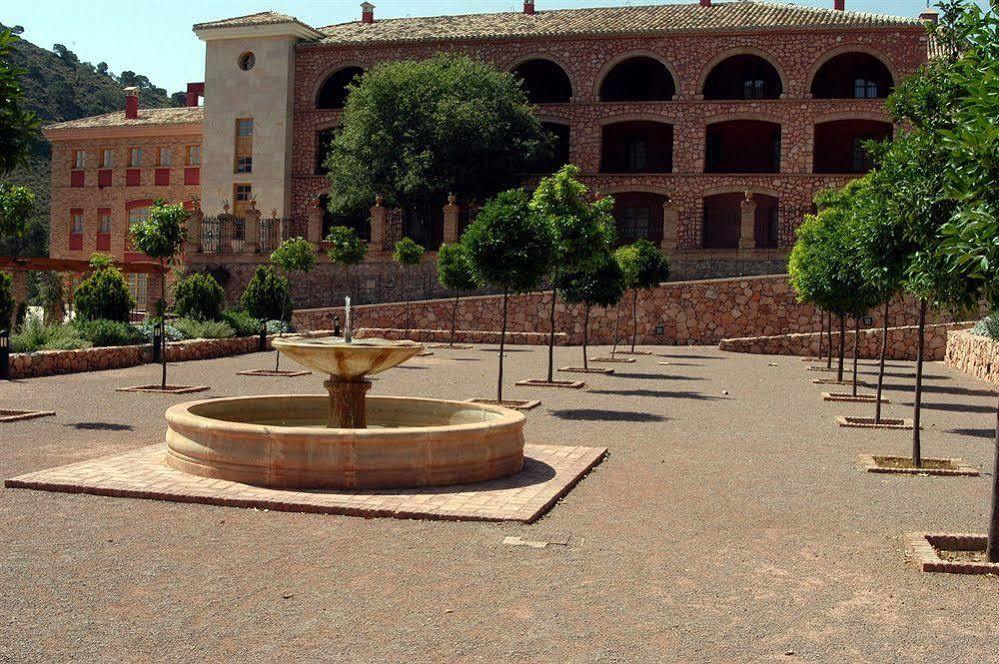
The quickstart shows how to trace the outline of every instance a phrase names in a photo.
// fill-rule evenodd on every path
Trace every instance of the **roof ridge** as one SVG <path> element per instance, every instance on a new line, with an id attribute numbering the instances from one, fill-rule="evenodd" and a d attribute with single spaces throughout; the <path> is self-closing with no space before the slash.
<path id="1" fill-rule="evenodd" d="M 776 0 L 736 0 L 733 2 L 725 2 L 719 4 L 730 4 L 743 3 L 786 8 L 810 12 L 820 14 L 830 14 L 834 12 L 838 14 L 852 14 L 857 16 L 861 16 L 885 19 L 912 21 L 917 20 L 909 17 L 878 12 L 861 11 L 850 9 L 839 10 L 832 8 L 798 4 L 791 2 L 784 2 Z"/>

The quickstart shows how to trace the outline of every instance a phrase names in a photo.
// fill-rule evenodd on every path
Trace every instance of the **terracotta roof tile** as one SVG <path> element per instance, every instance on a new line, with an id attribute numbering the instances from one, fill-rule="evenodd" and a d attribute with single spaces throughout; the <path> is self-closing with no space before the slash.
<path id="1" fill-rule="evenodd" d="M 160 108 L 140 109 L 138 119 L 126 119 L 124 111 L 89 117 L 47 125 L 45 130 L 100 128 L 134 126 L 167 125 L 200 124 L 203 119 L 203 107 L 173 107 L 171 108 Z"/>
<path id="2" fill-rule="evenodd" d="M 922 25 L 918 19 L 879 14 L 808 7 L 755 0 L 737 2 L 717 3 L 708 8 L 695 3 L 542 11 L 529 15 L 519 12 L 391 19 L 380 19 L 370 24 L 353 22 L 318 28 L 324 36 L 320 44 L 427 42 L 465 39 L 524 38 L 563 35 L 655 34 L 676 32 L 749 31 L 792 29 L 815 29 L 899 27 L 916 27 Z"/>
<path id="3" fill-rule="evenodd" d="M 276 12 L 268 11 L 258 13 L 197 24 L 193 26 L 194 30 L 260 25 L 287 23 L 298 23 L 303 25 L 297 18 Z"/>

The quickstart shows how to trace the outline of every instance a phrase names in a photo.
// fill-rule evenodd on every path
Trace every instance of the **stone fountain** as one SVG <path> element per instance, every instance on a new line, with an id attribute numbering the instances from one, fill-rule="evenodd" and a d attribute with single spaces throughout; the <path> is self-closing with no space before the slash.
<path id="1" fill-rule="evenodd" d="M 329 395 L 275 395 L 217 399 L 177 405 L 167 410 L 167 465 L 200 476 L 274 488 L 299 489 L 380 489 L 454 485 L 486 481 L 517 473 L 523 468 L 524 416 L 518 412 L 491 405 L 433 399 L 367 395 L 372 383 L 367 377 L 393 368 L 423 351 L 423 346 L 412 342 L 375 339 L 354 340 L 334 337 L 316 339 L 298 338 L 276 339 L 274 345 L 283 355 L 330 377 L 324 384 Z"/>

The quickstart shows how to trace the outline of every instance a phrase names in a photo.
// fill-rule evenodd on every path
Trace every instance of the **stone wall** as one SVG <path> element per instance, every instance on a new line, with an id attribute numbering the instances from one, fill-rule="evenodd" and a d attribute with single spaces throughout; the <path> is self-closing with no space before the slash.
<path id="1" fill-rule="evenodd" d="M 451 333 L 449 329 L 423 329 L 403 330 L 396 328 L 361 328 L 357 333 L 357 338 L 379 338 L 396 340 L 409 339 L 427 343 L 450 343 Z M 500 342 L 500 331 L 464 330 L 455 330 L 455 343 L 495 344 Z M 506 336 L 506 343 L 518 345 L 543 345 L 549 342 L 549 334 L 537 332 L 508 332 Z M 568 345 L 568 335 L 561 333 L 555 333 L 555 345 Z"/>
<path id="2" fill-rule="evenodd" d="M 948 336 L 946 350 L 945 363 L 950 367 L 965 372 L 978 379 L 995 384 L 999 383 L 999 342 L 983 336 L 973 334 L 967 330 L 951 332 Z"/>
<path id="3" fill-rule="evenodd" d="M 776 355 L 817 356 L 820 351 L 820 342 L 825 353 L 825 336 L 818 333 L 800 333 L 780 335 L 722 339 L 719 345 L 721 350 L 744 353 Z M 895 360 L 915 360 L 918 340 L 918 328 L 914 326 L 889 327 L 887 358 Z M 954 330 L 968 328 L 972 323 L 947 323 L 927 325 L 925 332 L 924 355 L 926 360 L 938 361 L 944 358 L 948 334 Z M 862 359 L 875 359 L 880 356 L 882 333 L 881 329 L 863 329 L 859 337 L 858 356 Z M 852 357 L 855 332 L 849 331 L 845 335 L 845 352 L 848 357 Z M 839 334 L 836 330 L 832 336 L 834 352 L 839 352 Z"/>
<path id="4" fill-rule="evenodd" d="M 813 306 L 798 303 L 785 274 L 767 276 L 665 283 L 654 289 L 640 292 L 638 304 L 638 341 L 645 344 L 716 344 L 725 338 L 782 334 L 817 331 L 820 326 L 820 316 Z M 355 307 L 354 328 L 393 328 L 450 329 L 453 300 L 431 300 L 419 302 L 377 304 Z M 510 297 L 508 330 L 516 332 L 538 332 L 547 329 L 551 294 L 546 291 Z M 464 330 L 499 331 L 501 322 L 501 296 L 477 296 L 462 298 L 457 314 L 457 328 Z M 631 339 L 632 294 L 628 293 L 617 308 L 591 310 L 590 338 L 593 343 L 611 343 L 616 325 L 619 339 Z M 567 334 L 570 344 L 579 344 L 582 338 L 583 307 L 559 302 L 557 306 L 557 331 Z M 304 330 L 329 327 L 334 315 L 344 318 L 342 307 L 295 311 L 295 329 Z M 917 308 L 909 301 L 895 300 L 889 314 L 893 323 L 912 324 L 916 322 Z M 880 312 L 872 312 L 870 327 L 881 325 Z M 931 322 L 938 322 L 942 317 L 930 315 Z"/>

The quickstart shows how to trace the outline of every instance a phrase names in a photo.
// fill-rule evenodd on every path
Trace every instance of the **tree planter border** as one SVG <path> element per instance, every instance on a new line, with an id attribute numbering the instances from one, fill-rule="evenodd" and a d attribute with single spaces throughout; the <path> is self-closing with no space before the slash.
<path id="1" fill-rule="evenodd" d="M 587 384 L 583 381 L 573 381 L 569 380 L 563 381 L 554 381 L 550 382 L 543 379 L 526 379 L 514 383 L 518 386 L 545 388 L 576 389 L 581 389 Z"/>
<path id="2" fill-rule="evenodd" d="M 833 385 L 850 386 L 853 384 L 852 380 L 839 380 L 832 378 L 824 378 L 820 379 L 813 379 L 811 384 L 822 385 Z M 858 386 L 870 387 L 867 383 L 858 380 L 857 384 Z"/>
<path id="3" fill-rule="evenodd" d="M 812 372 L 834 373 L 838 371 L 837 367 L 814 366 L 810 366 L 806 368 L 807 371 Z"/>
<path id="4" fill-rule="evenodd" d="M 257 369 L 240 371 L 235 374 L 239 376 L 262 377 L 279 377 L 292 378 L 312 375 L 312 371 L 302 370 L 298 371 L 292 370 L 285 370 Z"/>
<path id="5" fill-rule="evenodd" d="M 0 409 L 0 423 L 8 423 L 31 420 L 51 416 L 56 416 L 54 411 L 15 410 L 9 409 Z"/>
<path id="6" fill-rule="evenodd" d="M 652 351 L 617 351 L 617 355 L 634 356 L 650 356 L 654 354 Z"/>
<path id="7" fill-rule="evenodd" d="M 593 357 L 589 358 L 589 362 L 604 363 L 634 363 L 637 361 L 633 358 L 627 358 L 605 357 Z"/>
<path id="8" fill-rule="evenodd" d="M 542 404 L 540 400 L 526 400 L 504 399 L 501 403 L 494 399 L 480 398 L 472 398 L 465 401 L 468 403 L 472 403 L 498 406 L 514 410 L 523 411 L 533 410 Z"/>
<path id="9" fill-rule="evenodd" d="M 615 372 L 614 368 L 598 367 L 591 367 L 587 368 L 574 366 L 559 367 L 557 371 L 561 372 L 576 373 L 613 375 Z"/>
<path id="10" fill-rule="evenodd" d="M 923 461 L 951 464 L 952 468 L 898 468 L 879 465 L 873 454 L 862 454 L 857 457 L 860 464 L 868 473 L 891 474 L 897 474 L 915 476 L 927 475 L 932 476 L 952 476 L 975 477 L 980 476 L 980 469 L 959 458 L 923 458 Z M 891 455 L 876 455 L 886 458 L 906 460 L 910 458 Z"/>
<path id="11" fill-rule="evenodd" d="M 116 388 L 116 392 L 142 393 L 163 394 L 189 394 L 207 391 L 211 389 L 209 386 L 191 386 L 167 385 L 165 389 L 158 385 L 144 385 L 120 388 Z"/>
<path id="12" fill-rule="evenodd" d="M 877 400 L 876 395 L 864 394 L 854 395 L 850 393 L 840 393 L 826 392 L 822 394 L 823 401 L 838 402 L 865 403 L 875 404 Z M 886 398 L 882 397 L 881 404 L 888 404 L 891 402 Z"/>
<path id="13" fill-rule="evenodd" d="M 474 349 L 474 346 L 469 344 L 457 344 L 451 345 L 444 343 L 442 344 L 434 344 L 426 347 L 434 349 L 451 350 L 469 350 Z"/>
<path id="14" fill-rule="evenodd" d="M 875 422 L 873 417 L 847 416 L 840 416 L 835 419 L 837 423 L 840 427 L 851 428 L 876 429 L 899 430 L 911 430 L 913 427 L 913 421 L 908 419 L 888 418 L 882 418 L 880 422 Z"/>
<path id="15" fill-rule="evenodd" d="M 999 563 L 979 562 L 962 562 L 946 560 L 940 557 L 939 551 L 985 551 L 988 541 L 987 536 L 979 534 L 953 533 L 927 533 L 914 532 L 904 535 L 915 562 L 921 571 L 937 573 L 992 575 L 999 576 Z"/>

